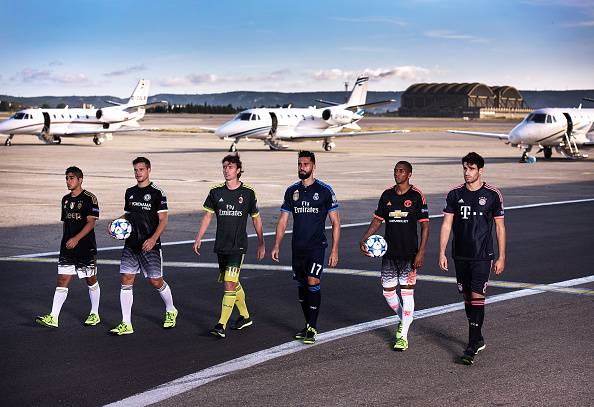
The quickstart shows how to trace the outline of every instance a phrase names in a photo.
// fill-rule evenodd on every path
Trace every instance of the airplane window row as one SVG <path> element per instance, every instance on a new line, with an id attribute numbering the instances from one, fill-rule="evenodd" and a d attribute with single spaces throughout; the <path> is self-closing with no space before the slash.
<path id="1" fill-rule="evenodd" d="M 20 120 L 33 119 L 33 116 L 29 114 L 20 112 L 16 113 L 10 118 L 13 119 Z"/>
<path id="2" fill-rule="evenodd" d="M 79 115 L 76 115 L 77 119 L 84 118 L 89 119 L 89 116 L 87 115 L 83 116 Z M 55 113 L 53 116 L 54 120 L 55 118 L 56 120 L 57 116 Z M 72 119 L 72 115 L 68 115 L 69 118 Z M 61 118 L 65 118 L 65 117 L 62 113 Z"/>

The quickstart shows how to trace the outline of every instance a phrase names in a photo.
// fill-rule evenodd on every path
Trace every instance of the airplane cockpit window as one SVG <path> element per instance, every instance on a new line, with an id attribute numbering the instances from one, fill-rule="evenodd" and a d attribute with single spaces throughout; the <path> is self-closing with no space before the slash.
<path id="1" fill-rule="evenodd" d="M 532 121 L 531 120 L 533 116 L 533 114 L 529 114 L 525 119 L 526 122 Z"/>
<path id="2" fill-rule="evenodd" d="M 552 122 L 555 123 L 556 123 L 556 120 L 555 116 L 551 116 L 552 118 Z"/>
<path id="3" fill-rule="evenodd" d="M 21 120 L 25 118 L 25 113 L 17 112 L 19 113 L 15 113 L 12 117 L 12 119 Z"/>
<path id="4" fill-rule="evenodd" d="M 546 118 L 546 123 L 552 123 L 552 120 L 550 115 L 547 115 Z"/>
<path id="5" fill-rule="evenodd" d="M 251 116 L 251 114 L 249 113 L 241 113 L 238 117 L 239 120 L 245 121 L 249 121 Z"/>
<path id="6" fill-rule="evenodd" d="M 531 120 L 529 121 L 536 123 L 545 123 L 546 117 L 548 115 L 541 113 L 535 113 L 534 115 L 533 113 Z"/>

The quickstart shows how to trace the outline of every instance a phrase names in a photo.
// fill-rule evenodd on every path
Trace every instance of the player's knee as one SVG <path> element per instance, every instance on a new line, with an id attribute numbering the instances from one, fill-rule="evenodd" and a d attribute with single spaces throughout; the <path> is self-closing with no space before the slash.
<path id="1" fill-rule="evenodd" d="M 165 284 L 163 279 L 161 278 L 149 278 L 149 282 L 155 289 L 159 289 Z"/>
<path id="2" fill-rule="evenodd" d="M 224 290 L 227 291 L 234 291 L 237 289 L 238 285 L 238 283 L 233 281 L 224 281 Z"/>
<path id="3" fill-rule="evenodd" d="M 485 297 L 482 293 L 472 292 L 470 296 L 471 299 L 484 299 Z"/>
<path id="4" fill-rule="evenodd" d="M 71 277 L 70 275 L 58 275 L 57 282 L 57 286 L 60 287 L 67 287 L 69 284 Z"/>
<path id="5" fill-rule="evenodd" d="M 135 276 L 134 274 L 130 274 L 124 273 L 122 274 L 121 275 L 121 284 L 124 285 L 132 285 L 134 282 Z"/>
<path id="6" fill-rule="evenodd" d="M 92 276 L 90 277 L 86 277 L 86 281 L 88 286 L 92 286 L 96 284 L 97 282 L 97 278 L 96 276 Z"/>
<path id="7" fill-rule="evenodd" d="M 321 279 L 309 276 L 308 275 L 307 281 L 307 285 L 310 286 L 318 285 L 320 284 L 320 280 Z"/>

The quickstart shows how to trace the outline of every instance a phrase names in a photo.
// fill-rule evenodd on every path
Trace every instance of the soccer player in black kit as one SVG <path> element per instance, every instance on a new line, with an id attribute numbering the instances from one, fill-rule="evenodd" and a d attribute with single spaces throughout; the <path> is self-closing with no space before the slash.
<path id="1" fill-rule="evenodd" d="M 328 245 L 325 234 L 325 221 L 329 216 L 332 226 L 332 244 L 328 262 L 328 267 L 335 267 L 338 262 L 338 250 L 340 235 L 340 219 L 338 211 L 339 206 L 334 192 L 330 186 L 314 178 L 315 164 L 315 154 L 308 151 L 301 151 L 298 156 L 298 176 L 300 180 L 287 188 L 281 208 L 281 213 L 276 230 L 275 244 L 271 254 L 274 261 L 279 262 L 280 245 L 284 236 L 288 220 L 289 214 L 293 214 L 292 259 L 293 278 L 298 282 L 298 296 L 307 325 L 295 335 L 293 339 L 302 340 L 304 344 L 311 344 L 315 343 L 317 332 L 317 322 L 321 300 L 320 280 L 324 265 L 325 250 Z"/>
<path id="2" fill-rule="evenodd" d="M 469 325 L 469 334 L 468 345 L 461 358 L 462 364 L 473 365 L 476 354 L 485 348 L 485 342 L 482 333 L 486 292 L 491 269 L 498 275 L 504 271 L 505 263 L 505 232 L 503 198 L 501 192 L 496 188 L 482 181 L 484 160 L 478 153 L 472 152 L 462 158 L 464 183 L 452 189 L 447 196 L 440 236 L 439 266 L 443 271 L 448 271 L 448 261 L 445 253 L 451 230 L 453 229 L 452 252 L 459 292 L 463 294 L 466 314 Z M 492 237 L 493 223 L 495 227 L 499 252 L 497 260 L 493 263 L 494 257 Z"/>
<path id="3" fill-rule="evenodd" d="M 242 170 L 242 164 L 239 155 L 232 154 L 224 157 L 222 161 L 223 175 L 226 181 L 211 188 L 203 206 L 204 213 L 193 247 L 196 254 L 200 255 L 201 241 L 209 225 L 214 214 L 217 220 L 217 226 L 214 250 L 217 255 L 219 267 L 219 281 L 224 283 L 224 291 L 219 322 L 208 332 L 219 338 L 225 338 L 227 323 L 236 305 L 240 315 L 231 329 L 240 330 L 250 326 L 253 322 L 248 311 L 245 298 L 245 292 L 239 281 L 241 268 L 248 245 L 248 237 L 246 232 L 247 218 L 251 217 L 258 239 L 257 260 L 263 259 L 265 251 L 262 223 L 258 208 L 255 190 L 250 186 L 240 181 Z"/>
<path id="4" fill-rule="evenodd" d="M 127 189 L 125 195 L 124 215 L 120 217 L 127 219 L 132 224 L 132 233 L 126 240 L 122 253 L 120 268 L 121 282 L 120 301 L 122 313 L 122 322 L 110 331 L 113 335 L 125 335 L 134 333 L 131 321 L 131 310 L 133 302 L 133 286 L 136 274 L 142 272 L 149 282 L 159 293 L 165 305 L 165 319 L 162 328 L 169 329 L 175 327 L 178 310 L 174 307 L 171 289 L 163 278 L 162 257 L 160 237 L 167 225 L 168 219 L 168 211 L 167 200 L 165 192 L 150 180 L 151 164 L 146 157 L 138 157 L 132 161 L 137 185 Z"/>
<path id="5" fill-rule="evenodd" d="M 100 300 L 100 288 L 97 280 L 96 257 L 97 250 L 94 229 L 96 220 L 99 216 L 99 208 L 97 199 L 94 194 L 82 188 L 83 178 L 83 171 L 77 167 L 72 166 L 65 170 L 66 185 L 70 193 L 63 197 L 61 203 L 63 229 L 58 266 L 58 277 L 51 312 L 44 316 L 37 316 L 35 321 L 41 325 L 57 329 L 60 311 L 68 295 L 68 286 L 72 277 L 77 274 L 79 278 L 86 278 L 91 304 L 91 311 L 83 325 L 88 326 L 97 325 L 100 321 L 98 309 Z"/>
<path id="6" fill-rule="evenodd" d="M 386 222 L 385 238 L 387 245 L 387 251 L 382 258 L 381 273 L 381 280 L 384 298 L 400 319 L 395 334 L 394 350 L 403 351 L 408 350 L 408 331 L 413 319 L 414 309 L 414 293 L 417 269 L 423 266 L 426 247 L 429 231 L 429 223 L 427 201 L 420 189 L 410 184 L 410 178 L 412 174 L 412 165 L 406 161 L 400 161 L 395 164 L 394 172 L 395 186 L 384 191 L 381 196 L 372 220 L 360 243 L 360 249 L 366 256 L 371 256 L 365 242 L 369 236 L 375 234 L 383 222 Z M 421 243 L 418 243 L 417 224 L 421 224 Z M 400 299 L 396 291 L 397 285 L 400 285 Z"/>

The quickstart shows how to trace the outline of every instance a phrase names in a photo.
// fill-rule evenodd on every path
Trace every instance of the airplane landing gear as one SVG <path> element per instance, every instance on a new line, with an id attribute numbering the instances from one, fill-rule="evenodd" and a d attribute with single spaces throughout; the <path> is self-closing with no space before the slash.
<path id="1" fill-rule="evenodd" d="M 100 145 L 104 142 L 104 138 L 100 137 L 95 137 L 94 136 L 93 141 L 96 145 Z"/>
<path id="2" fill-rule="evenodd" d="M 61 144 L 61 137 L 55 136 L 53 138 L 53 143 L 58 145 Z"/>
<path id="3" fill-rule="evenodd" d="M 237 143 L 235 142 L 230 145 L 232 146 L 230 146 L 228 151 L 233 153 L 237 151 Z"/>
<path id="4" fill-rule="evenodd" d="M 548 146 L 546 147 L 544 147 L 543 152 L 544 150 L 544 155 L 545 159 L 550 159 L 552 156 L 552 147 Z"/>
<path id="5" fill-rule="evenodd" d="M 12 135 L 9 135 L 5 141 L 4 145 L 7 146 L 11 146 L 12 142 L 12 137 L 13 139 L 14 134 L 10 134 Z"/>
<path id="6" fill-rule="evenodd" d="M 323 146 L 324 150 L 328 152 L 333 150 L 336 145 L 334 142 L 328 141 L 324 141 Z"/>

